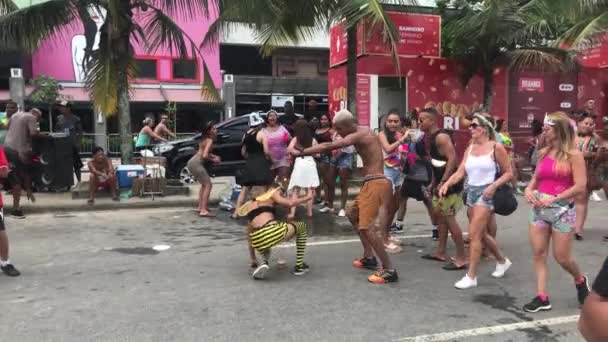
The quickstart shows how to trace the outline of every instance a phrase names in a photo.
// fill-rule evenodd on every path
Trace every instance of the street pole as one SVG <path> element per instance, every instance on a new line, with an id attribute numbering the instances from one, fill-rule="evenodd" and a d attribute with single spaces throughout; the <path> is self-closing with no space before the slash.
<path id="1" fill-rule="evenodd" d="M 24 111 L 25 89 L 25 81 L 22 73 L 22 69 L 18 68 L 11 68 L 10 70 L 9 87 L 10 97 L 13 101 L 17 103 L 20 111 Z"/>

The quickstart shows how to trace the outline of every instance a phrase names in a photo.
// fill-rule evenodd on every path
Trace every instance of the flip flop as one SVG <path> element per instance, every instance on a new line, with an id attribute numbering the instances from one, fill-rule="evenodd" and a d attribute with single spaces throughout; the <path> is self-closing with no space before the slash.
<path id="1" fill-rule="evenodd" d="M 199 214 L 200 217 L 207 218 L 215 218 L 216 216 L 217 215 L 210 213 L 206 213 L 208 214 Z"/>
<path id="2" fill-rule="evenodd" d="M 445 262 L 448 260 L 444 259 L 443 259 L 431 254 L 426 254 L 420 257 L 422 258 L 422 259 L 441 262 Z"/>
<path id="3" fill-rule="evenodd" d="M 454 262 L 450 262 L 441 268 L 447 271 L 466 270 L 468 267 L 467 263 L 461 266 L 457 266 Z"/>

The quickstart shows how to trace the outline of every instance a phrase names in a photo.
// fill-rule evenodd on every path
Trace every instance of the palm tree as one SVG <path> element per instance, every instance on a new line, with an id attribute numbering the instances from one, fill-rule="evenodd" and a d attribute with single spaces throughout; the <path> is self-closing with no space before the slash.
<path id="1" fill-rule="evenodd" d="M 257 31 L 257 40 L 261 45 L 261 53 L 266 56 L 272 53 L 273 49 L 284 44 L 303 40 L 317 33 L 319 28 L 327 28 L 331 25 L 343 20 L 347 29 L 348 43 L 348 59 L 347 64 L 348 84 L 347 88 L 348 98 L 348 109 L 356 115 L 356 66 L 357 26 L 364 18 L 372 25 L 378 25 L 386 42 L 390 47 L 395 68 L 400 72 L 397 51 L 399 36 L 395 26 L 386 11 L 385 4 L 396 6 L 417 5 L 417 0 L 260 0 L 217 0 L 217 5 L 221 10 L 221 14 L 210 28 L 203 42 L 203 47 L 214 46 L 219 39 L 220 30 L 231 30 L 235 22 L 247 23 Z"/>
<path id="2" fill-rule="evenodd" d="M 203 15 L 210 15 L 206 0 L 51 0 L 17 10 L 11 0 L 0 0 L 0 46 L 16 48 L 31 52 L 37 49 L 46 38 L 62 38 L 62 33 L 72 24 L 79 21 L 86 25 L 92 23 L 91 13 L 103 11 L 106 13 L 104 22 L 100 29 L 99 49 L 92 50 L 94 35 L 87 35 L 87 47 L 85 51 L 85 86 L 89 91 L 96 111 L 108 114 L 118 113 L 120 122 L 121 156 L 123 163 L 127 163 L 131 160 L 132 148 L 132 136 L 129 106 L 129 84 L 137 75 L 134 54 L 134 43 L 141 43 L 151 53 L 162 47 L 168 48 L 173 55 L 174 51 L 182 58 L 198 53 L 198 47 L 171 18 L 199 18 Z M 207 68 L 203 63 L 204 72 L 203 93 L 213 99 L 219 98 Z"/>
<path id="3" fill-rule="evenodd" d="M 565 0 L 531 0 L 527 6 L 550 20 L 555 20 L 561 18 L 568 21 L 567 29 L 560 33 L 555 42 L 554 46 L 568 47 L 577 50 L 584 49 L 599 38 L 608 31 L 608 0 L 581 0 L 577 1 Z"/>
<path id="4" fill-rule="evenodd" d="M 465 86 L 477 73 L 482 75 L 484 82 L 484 109 L 490 110 L 493 88 L 493 73 L 496 66 L 502 65 L 520 69 L 538 69 L 550 71 L 571 68 L 573 59 L 567 51 L 552 46 L 552 42 L 567 28 L 567 22 L 560 17 L 548 18 L 537 7 L 532 5 L 530 0 L 465 0 L 447 1 L 437 2 L 444 18 L 442 42 L 445 56 L 455 59 L 461 64 L 461 80 Z"/>

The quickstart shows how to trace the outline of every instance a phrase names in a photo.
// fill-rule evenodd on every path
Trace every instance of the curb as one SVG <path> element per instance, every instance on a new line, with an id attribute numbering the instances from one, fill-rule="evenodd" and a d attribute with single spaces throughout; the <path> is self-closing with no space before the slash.
<path id="1" fill-rule="evenodd" d="M 112 202 L 109 200 L 95 203 L 95 205 L 90 206 L 86 203 L 86 199 L 80 200 L 74 200 L 73 204 L 66 206 L 34 205 L 23 205 L 22 207 L 26 214 L 58 213 L 77 212 L 106 211 L 140 209 L 175 208 L 186 208 L 195 207 L 196 203 L 196 198 L 180 198 L 172 200 L 166 200 L 161 197 L 161 200 L 153 200 L 149 198 L 145 200 L 134 202 Z M 222 201 L 218 198 L 210 198 L 209 205 L 216 206 Z M 349 191 L 348 199 L 353 200 L 358 192 L 353 193 Z M 339 201 L 339 194 L 336 194 L 337 202 Z"/>

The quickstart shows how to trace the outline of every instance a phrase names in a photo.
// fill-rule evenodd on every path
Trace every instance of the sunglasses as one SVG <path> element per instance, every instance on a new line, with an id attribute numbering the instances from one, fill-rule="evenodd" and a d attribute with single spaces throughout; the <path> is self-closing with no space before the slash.
<path id="1" fill-rule="evenodd" d="M 480 127 L 480 125 L 476 123 L 472 123 L 469 125 L 469 129 L 478 129 L 476 128 Z"/>

